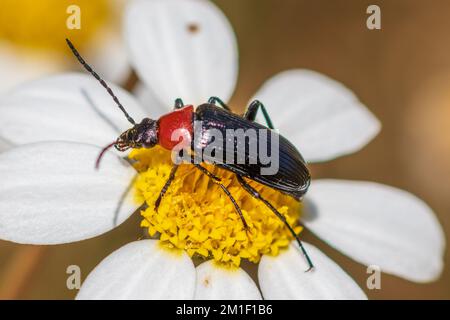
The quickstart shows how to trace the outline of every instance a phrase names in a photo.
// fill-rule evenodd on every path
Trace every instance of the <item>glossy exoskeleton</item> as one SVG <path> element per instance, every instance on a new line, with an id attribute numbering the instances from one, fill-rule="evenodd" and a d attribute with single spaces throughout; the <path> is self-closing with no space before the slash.
<path id="1" fill-rule="evenodd" d="M 245 131 L 251 129 L 257 132 L 256 140 L 245 139 L 245 148 L 239 149 L 236 141 L 232 142 L 233 148 L 227 148 L 225 138 L 213 154 L 202 154 L 201 160 L 234 173 L 239 183 L 250 195 L 264 203 L 287 227 L 298 243 L 308 263 L 308 271 L 312 269 L 313 265 L 298 236 L 282 214 L 254 188 L 245 179 L 252 180 L 288 195 L 300 201 L 302 196 L 306 193 L 310 183 L 310 175 L 303 158 L 299 152 L 287 139 L 275 132 L 272 122 L 263 104 L 257 100 L 253 101 L 243 115 L 234 114 L 228 106 L 217 97 L 211 97 L 208 102 L 199 106 L 194 110 L 193 105 L 184 105 L 181 99 L 176 99 L 173 111 L 162 116 L 157 120 L 145 118 L 138 124 L 128 114 L 116 96 L 105 82 L 82 58 L 71 42 L 67 39 L 68 45 L 80 62 L 107 90 L 133 127 L 125 131 L 112 143 L 103 149 L 98 158 L 96 165 L 98 167 L 100 159 L 106 150 L 113 146 L 120 151 L 125 151 L 130 148 L 151 148 L 155 145 L 159 145 L 168 150 L 173 150 L 183 139 L 173 139 L 174 131 L 181 132 L 188 143 L 183 146 L 191 155 L 191 163 L 215 182 L 230 199 L 241 219 L 245 229 L 249 229 L 239 206 L 225 185 L 221 184 L 221 178 L 208 170 L 201 162 L 195 161 L 196 152 L 205 150 L 211 143 L 218 143 L 209 136 L 212 130 L 221 133 L 223 137 L 227 137 L 227 130 L 241 129 Z M 274 140 L 278 143 L 279 164 L 278 169 L 274 174 L 266 175 L 261 174 L 261 168 L 267 165 L 261 163 L 259 157 L 249 152 L 251 143 L 261 143 L 261 137 L 259 133 L 265 129 L 271 133 L 264 135 L 265 150 L 270 150 Z M 156 211 L 175 176 L 179 163 L 174 163 L 169 177 L 155 202 Z M 256 115 L 260 108 L 267 123 L 267 127 L 255 122 Z M 225 161 L 229 159 L 236 159 L 237 156 L 246 161 Z M 237 150 L 244 150 L 244 154 L 240 154 Z M 216 156 L 221 153 L 221 157 Z"/>

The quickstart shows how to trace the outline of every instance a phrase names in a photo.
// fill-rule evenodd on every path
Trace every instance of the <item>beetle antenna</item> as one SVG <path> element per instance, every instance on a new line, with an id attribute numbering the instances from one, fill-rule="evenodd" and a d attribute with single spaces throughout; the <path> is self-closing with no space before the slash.
<path id="1" fill-rule="evenodd" d="M 95 165 L 95 169 L 98 170 L 100 165 L 101 160 L 106 152 L 108 150 L 116 144 L 116 141 L 112 142 L 114 143 L 111 143 L 104 147 L 98 156 Z"/>
<path id="2" fill-rule="evenodd" d="M 100 82 L 101 85 L 106 89 L 109 94 L 113 99 L 117 105 L 122 111 L 127 119 L 131 124 L 135 125 L 136 123 L 133 118 L 129 115 L 117 97 L 113 92 L 112 90 L 106 83 L 92 68 L 89 64 L 87 64 L 78 51 L 74 46 L 71 41 L 67 38 L 66 37 L 66 41 L 69 47 L 75 56 L 85 69 Z"/>

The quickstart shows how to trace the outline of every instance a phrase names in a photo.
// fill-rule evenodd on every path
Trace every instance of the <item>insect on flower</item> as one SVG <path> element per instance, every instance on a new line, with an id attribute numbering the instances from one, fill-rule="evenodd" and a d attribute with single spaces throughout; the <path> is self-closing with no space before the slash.
<path id="1" fill-rule="evenodd" d="M 173 140 L 174 131 L 180 130 L 187 134 L 189 143 L 185 143 L 181 151 L 186 151 L 190 156 L 190 163 L 216 183 L 229 198 L 247 231 L 249 227 L 239 206 L 227 187 L 221 182 L 221 178 L 217 176 L 195 160 L 197 150 L 204 151 L 212 142 L 208 130 L 216 130 L 226 137 L 228 129 L 259 130 L 268 130 L 278 143 L 280 165 L 276 173 L 269 175 L 263 175 L 260 170 L 263 164 L 258 160 L 249 161 L 252 157 L 249 146 L 252 142 L 245 140 L 244 154 L 238 154 L 240 149 L 235 140 L 232 144 L 232 148 L 227 148 L 224 141 L 219 151 L 221 155 L 218 160 L 216 156 L 202 154 L 202 161 L 206 161 L 235 174 L 238 181 L 245 191 L 263 203 L 284 223 L 298 243 L 308 264 L 307 272 L 314 267 L 312 262 L 295 231 L 282 214 L 254 188 L 244 178 L 252 180 L 288 195 L 299 201 L 307 191 L 310 184 L 310 174 L 306 166 L 305 160 L 299 152 L 287 139 L 275 132 L 272 122 L 263 104 L 257 100 L 253 101 L 242 116 L 232 113 L 230 108 L 221 100 L 216 97 L 211 97 L 208 102 L 199 106 L 194 110 L 193 105 L 185 105 L 181 99 L 176 99 L 173 111 L 164 115 L 157 120 L 145 118 L 138 124 L 127 112 L 106 82 L 85 62 L 70 40 L 66 39 L 68 45 L 76 57 L 86 70 L 93 75 L 108 92 L 133 127 L 122 133 L 115 141 L 104 148 L 98 157 L 96 164 L 97 169 L 104 153 L 113 146 L 118 150 L 123 152 L 131 148 L 151 148 L 158 145 L 168 150 L 172 150 L 179 145 L 180 140 Z M 164 185 L 155 203 L 156 212 L 164 196 L 174 179 L 180 162 L 175 160 L 168 179 Z M 260 108 L 267 124 L 268 128 L 254 121 Z M 200 122 L 200 137 L 194 137 L 194 122 Z M 264 142 L 268 148 L 274 141 L 265 135 Z M 247 161 L 236 163 L 224 160 L 242 158 Z M 261 143 L 262 136 L 257 134 L 256 143 Z"/>

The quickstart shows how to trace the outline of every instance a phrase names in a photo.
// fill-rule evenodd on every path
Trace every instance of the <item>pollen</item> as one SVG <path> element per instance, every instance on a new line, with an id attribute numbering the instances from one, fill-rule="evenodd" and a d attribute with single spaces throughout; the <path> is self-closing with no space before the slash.
<path id="1" fill-rule="evenodd" d="M 215 260 L 218 264 L 228 267 L 238 267 L 243 259 L 258 263 L 262 255 L 276 255 L 288 246 L 293 237 L 280 219 L 260 201 L 254 198 L 242 188 L 233 173 L 208 164 L 201 164 L 221 178 L 221 182 L 227 187 L 240 207 L 249 228 L 246 230 L 239 215 L 229 198 L 217 184 L 191 164 L 181 164 L 176 173 L 175 178 L 162 200 L 156 213 L 154 206 L 161 190 L 169 177 L 172 166 L 170 153 L 159 146 L 152 149 L 134 149 L 129 156 L 139 173 L 134 183 L 135 201 L 148 204 L 141 212 L 143 219 L 140 226 L 147 228 L 150 237 L 158 236 L 163 247 L 170 249 L 184 249 L 191 257 L 196 256 Z M 290 197 L 253 181 L 246 180 L 284 216 L 297 234 L 303 229 L 297 222 L 302 210 L 301 203 Z"/>
<path id="2" fill-rule="evenodd" d="M 110 4 L 107 0 L 41 0 L 37 1 L 33 0 L 2 0 L 0 14 L 0 40 L 8 42 L 14 45 L 18 48 L 48 50 L 58 51 L 67 50 L 64 39 L 69 37 L 76 42 L 80 48 L 88 42 L 105 22 L 114 14 Z M 80 29 L 68 29 L 66 23 L 73 12 L 67 9 L 71 6 L 78 6 L 79 9 Z"/>

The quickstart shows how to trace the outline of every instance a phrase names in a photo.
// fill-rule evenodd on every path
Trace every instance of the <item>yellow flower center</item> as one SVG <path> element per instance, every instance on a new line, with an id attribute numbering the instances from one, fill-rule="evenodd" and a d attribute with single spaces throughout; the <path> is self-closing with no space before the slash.
<path id="1" fill-rule="evenodd" d="M 58 51 L 67 50 L 64 39 L 69 36 L 80 48 L 89 41 L 95 33 L 105 22 L 109 17 L 111 13 L 111 7 L 107 0 L 22 0 L 2 0 L 0 7 L 0 40 L 5 40 L 13 44 L 27 49 L 31 48 Z M 80 8 L 81 28 L 71 30 L 67 28 L 66 22 L 72 13 L 67 13 L 67 8 L 72 5 L 76 5 Z"/>
<path id="2" fill-rule="evenodd" d="M 175 178 L 164 197 L 157 212 L 154 209 L 154 204 L 170 174 L 172 166 L 170 152 L 158 147 L 151 149 L 136 149 L 131 152 L 129 157 L 135 161 L 135 167 L 139 173 L 134 183 L 136 200 L 140 203 L 146 202 L 148 207 L 140 212 L 144 219 L 140 226 L 147 228 L 150 236 L 154 236 L 159 233 L 161 244 L 165 247 L 183 249 L 191 256 L 197 255 L 206 258 L 211 258 L 224 266 L 239 266 L 242 258 L 257 263 L 263 254 L 277 255 L 281 249 L 286 248 L 293 238 L 282 221 L 260 201 L 254 198 L 242 188 L 233 173 L 210 165 L 204 165 L 208 170 L 221 177 L 221 181 L 229 190 L 242 210 L 245 219 L 249 227 L 249 231 L 245 230 L 242 222 L 231 201 L 221 188 L 202 172 L 190 164 L 181 164 L 176 174 Z M 284 215 L 297 233 L 303 229 L 296 225 L 301 212 L 301 204 L 292 198 L 265 186 L 248 180 L 251 185 L 276 208 Z"/>

